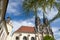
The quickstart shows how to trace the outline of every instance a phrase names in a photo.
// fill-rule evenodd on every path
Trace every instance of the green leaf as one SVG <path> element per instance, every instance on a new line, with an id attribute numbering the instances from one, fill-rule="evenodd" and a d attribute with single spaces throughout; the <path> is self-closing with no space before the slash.
<path id="1" fill-rule="evenodd" d="M 48 35 L 47 34 L 44 38 L 43 36 L 43 40 L 54 40 L 54 37 L 52 37 Z"/>

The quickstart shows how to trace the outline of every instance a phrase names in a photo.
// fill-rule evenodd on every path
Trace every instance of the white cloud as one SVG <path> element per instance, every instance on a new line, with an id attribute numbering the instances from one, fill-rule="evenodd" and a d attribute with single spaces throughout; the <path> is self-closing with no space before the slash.
<path id="1" fill-rule="evenodd" d="M 54 36 L 56 40 L 60 40 L 60 30 L 59 32 L 60 27 L 52 27 L 52 28 L 54 35 Z"/>
<path id="2" fill-rule="evenodd" d="M 23 20 L 17 21 L 12 20 L 13 28 L 13 33 L 15 31 L 22 26 L 30 26 L 34 27 L 34 23 L 31 22 L 34 22 L 34 16 L 33 18 L 22 21 Z"/>
<path id="3" fill-rule="evenodd" d="M 13 33 L 15 31 L 22 26 L 32 26 L 33 28 L 34 24 L 33 23 L 25 21 L 21 21 L 17 22 L 18 21 L 13 21 L 13 31 L 12 29 Z"/>
<path id="4" fill-rule="evenodd" d="M 8 6 L 7 9 L 7 13 L 11 13 L 9 14 L 13 13 L 14 15 L 18 15 L 22 13 L 19 12 L 18 11 L 17 7 L 23 3 L 21 3 L 22 1 L 21 0 L 15 1 L 17 0 L 11 1 L 13 0 L 9 0 Z"/>
<path id="5" fill-rule="evenodd" d="M 19 1 L 13 0 L 15 1 L 9 0 L 8 9 L 7 7 L 7 12 L 11 14 L 12 12 L 15 16 L 16 15 L 22 14 L 18 12 L 16 6 L 17 8 L 19 4 L 20 5 L 22 6 L 22 4 L 23 0 L 17 0 Z M 58 12 L 56 8 L 57 7 L 53 8 L 52 8 L 50 12 L 50 10 L 46 10 L 48 14 L 47 15 L 48 19 L 52 19 Z M 43 18 L 43 16 L 42 12 L 39 12 L 38 14 L 40 18 Z M 37 9 L 41 11 L 43 9 L 39 8 Z"/>
<path id="6" fill-rule="evenodd" d="M 47 13 L 46 15 L 48 19 L 52 19 L 58 12 L 57 8 L 55 7 L 54 8 L 50 8 L 52 9 L 50 10 L 47 9 L 47 11 L 46 9 Z"/>
<path id="7" fill-rule="evenodd" d="M 38 16 L 41 18 L 43 18 L 43 13 L 41 8 L 36 9 L 38 10 Z"/>

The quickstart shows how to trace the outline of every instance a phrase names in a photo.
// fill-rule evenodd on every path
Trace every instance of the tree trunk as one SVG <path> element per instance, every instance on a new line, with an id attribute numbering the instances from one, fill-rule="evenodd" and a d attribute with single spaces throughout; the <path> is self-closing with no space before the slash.
<path id="1" fill-rule="evenodd" d="M 0 26 L 4 27 L 6 31 L 6 33 L 8 33 L 7 26 L 6 28 L 5 16 L 7 7 L 8 1 L 9 0 L 1 0 L 1 2 L 2 2 L 0 6 L 2 6 L 0 10 L 1 10 L 0 17 L 0 23 L 1 25 Z"/>

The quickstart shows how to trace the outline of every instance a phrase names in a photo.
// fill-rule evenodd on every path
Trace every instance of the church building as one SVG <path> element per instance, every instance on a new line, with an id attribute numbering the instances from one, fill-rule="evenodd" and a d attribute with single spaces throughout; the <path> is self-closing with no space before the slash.
<path id="1" fill-rule="evenodd" d="M 53 33 L 51 27 L 50 29 L 50 25 L 46 25 L 44 24 L 43 26 L 40 22 L 40 18 L 38 16 L 35 21 L 37 22 L 35 23 L 36 27 L 28 26 L 22 26 L 17 30 L 13 33 L 12 38 L 11 40 L 14 40 L 12 39 L 17 40 L 43 40 L 43 37 L 47 35 L 48 35 L 52 37 L 53 37 Z M 45 20 L 46 24 L 48 23 L 48 19 L 46 17 Z M 37 25 L 36 26 L 36 24 L 37 24 Z"/>

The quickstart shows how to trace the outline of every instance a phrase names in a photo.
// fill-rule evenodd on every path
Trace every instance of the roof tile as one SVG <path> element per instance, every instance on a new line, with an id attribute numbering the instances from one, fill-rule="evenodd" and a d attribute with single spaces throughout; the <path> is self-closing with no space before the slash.
<path id="1" fill-rule="evenodd" d="M 27 32 L 31 33 L 35 32 L 34 27 L 30 26 L 22 26 L 16 31 L 14 32 Z"/>

